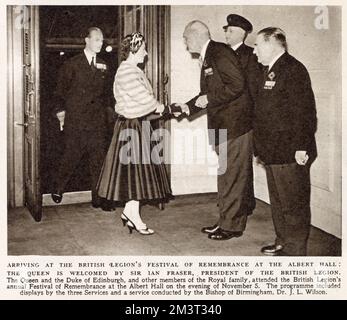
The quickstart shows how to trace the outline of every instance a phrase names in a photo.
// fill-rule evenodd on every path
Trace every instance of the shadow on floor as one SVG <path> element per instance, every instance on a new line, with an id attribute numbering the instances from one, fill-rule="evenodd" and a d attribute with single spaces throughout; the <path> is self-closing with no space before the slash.
<path id="1" fill-rule="evenodd" d="M 51 255 L 55 256 L 84 255 L 107 255 L 111 256 L 122 255 L 211 256 L 261 256 L 260 250 L 262 246 L 272 242 L 274 238 L 274 232 L 269 205 L 261 201 L 257 201 L 257 206 L 254 212 L 249 218 L 244 236 L 226 241 L 213 241 L 200 232 L 201 227 L 215 224 L 218 217 L 218 210 L 216 206 L 216 194 L 203 194 L 178 197 L 165 206 L 163 210 L 147 205 L 142 208 L 142 217 L 149 227 L 155 230 L 155 234 L 151 236 L 143 236 L 137 233 L 129 234 L 128 229 L 123 226 L 120 219 L 122 207 L 112 212 L 105 212 L 100 209 L 93 209 L 89 203 L 59 206 L 44 207 L 42 221 L 38 223 L 33 220 L 26 208 L 19 208 L 8 210 L 8 255 Z M 341 240 L 316 228 L 312 227 L 308 245 L 308 256 L 341 256 Z"/>

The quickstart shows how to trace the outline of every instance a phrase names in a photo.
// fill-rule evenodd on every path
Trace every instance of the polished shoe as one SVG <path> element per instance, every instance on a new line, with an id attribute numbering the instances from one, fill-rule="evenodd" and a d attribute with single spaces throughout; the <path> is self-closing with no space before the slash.
<path id="1" fill-rule="evenodd" d="M 266 255 L 276 256 L 281 254 L 282 250 L 283 250 L 283 246 L 281 245 L 277 245 L 273 244 L 271 245 L 265 246 L 261 248 L 261 252 Z"/>
<path id="2" fill-rule="evenodd" d="M 202 233 L 210 234 L 215 232 L 220 228 L 217 223 L 216 225 L 215 223 L 215 225 L 207 227 L 203 227 L 201 230 Z"/>
<path id="3" fill-rule="evenodd" d="M 100 208 L 104 211 L 112 211 L 116 210 L 116 207 L 115 206 L 108 203 L 106 203 L 102 201 L 92 201 L 92 207 L 95 208 Z"/>
<path id="4" fill-rule="evenodd" d="M 102 205 L 101 208 L 103 211 L 115 211 L 116 209 L 116 207 L 111 205 Z"/>
<path id="5" fill-rule="evenodd" d="M 101 206 L 101 201 L 93 200 L 92 200 L 91 204 L 93 208 L 100 208 Z"/>
<path id="6" fill-rule="evenodd" d="M 62 192 L 53 192 L 55 193 L 51 193 L 51 197 L 54 202 L 57 203 L 61 203 L 62 199 L 63 199 L 63 195 Z"/>
<path id="7" fill-rule="evenodd" d="M 123 223 L 123 225 L 125 220 L 127 221 L 126 223 L 129 230 L 129 233 L 132 234 L 133 230 L 135 230 L 142 235 L 150 235 L 154 234 L 154 231 L 146 226 L 146 227 L 141 229 L 136 226 L 127 216 L 123 213 L 121 217 Z"/>
<path id="8" fill-rule="evenodd" d="M 239 231 L 240 232 L 228 231 L 224 230 L 220 228 L 213 233 L 210 233 L 208 236 L 209 239 L 216 240 L 228 240 L 232 238 L 234 238 L 241 237 L 243 234 L 243 232 Z"/>

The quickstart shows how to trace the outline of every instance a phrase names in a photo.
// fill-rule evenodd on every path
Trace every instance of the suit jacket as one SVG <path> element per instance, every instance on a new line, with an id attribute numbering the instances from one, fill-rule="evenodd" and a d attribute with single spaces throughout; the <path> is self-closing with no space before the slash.
<path id="1" fill-rule="evenodd" d="M 247 87 L 245 75 L 236 53 L 229 47 L 223 43 L 216 42 L 211 40 L 207 48 L 204 61 L 202 66 L 200 80 L 200 86 L 201 92 L 187 103 L 190 109 L 191 115 L 202 110 L 194 105 L 198 97 L 206 94 L 208 99 L 207 111 L 208 129 L 227 129 L 227 139 L 233 139 L 242 135 L 251 130 L 251 116 L 252 104 Z M 210 144 L 215 142 L 210 139 Z"/>
<path id="2" fill-rule="evenodd" d="M 316 156 L 315 132 L 317 127 L 316 109 L 314 95 L 312 90 L 310 78 L 305 66 L 288 53 L 284 53 L 275 63 L 269 72 L 264 75 L 257 96 L 255 109 L 254 132 L 254 137 L 256 153 L 265 164 L 282 164 L 295 162 L 295 152 L 299 150 L 303 150 L 308 152 L 312 161 Z"/>
<path id="3" fill-rule="evenodd" d="M 257 93 L 258 85 L 257 81 L 262 74 L 262 66 L 258 63 L 256 55 L 253 53 L 254 49 L 243 42 L 235 51 L 240 60 L 242 66 L 245 72 L 249 89 L 252 99 L 255 99 L 256 93 Z"/>
<path id="4" fill-rule="evenodd" d="M 77 132 L 81 130 L 92 130 L 96 132 L 105 131 L 105 117 L 107 104 L 105 100 L 107 96 L 105 82 L 108 75 L 108 70 L 93 68 L 89 65 L 87 58 L 83 52 L 65 62 L 60 71 L 58 76 L 56 92 L 55 93 L 56 103 L 65 107 L 66 112 L 65 119 L 64 131 L 69 132 Z M 105 62 L 96 56 L 96 64 L 103 64 L 106 66 Z"/>

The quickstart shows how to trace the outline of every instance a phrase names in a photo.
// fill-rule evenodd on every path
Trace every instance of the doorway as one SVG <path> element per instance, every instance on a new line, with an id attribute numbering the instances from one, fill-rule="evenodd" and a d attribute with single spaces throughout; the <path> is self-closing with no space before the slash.
<path id="1" fill-rule="evenodd" d="M 155 95 L 160 102 L 169 102 L 170 92 L 170 80 L 168 76 L 170 72 L 170 6 L 165 6 L 7 6 L 7 31 L 8 65 L 12 67 L 7 69 L 8 79 L 7 83 L 8 101 L 8 143 L 7 147 L 8 161 L 8 208 L 26 206 L 36 221 L 40 221 L 42 216 L 42 205 L 54 205 L 49 193 L 57 159 L 51 149 L 61 146 L 57 137 L 52 139 L 51 128 L 57 120 L 55 112 L 56 105 L 54 94 L 58 70 L 65 61 L 83 50 L 85 33 L 90 26 L 98 26 L 104 31 L 104 46 L 100 54 L 102 59 L 108 64 L 112 78 L 108 83 L 112 90 L 113 78 L 119 63 L 118 50 L 120 38 L 126 34 L 138 30 L 144 33 L 148 47 L 149 57 L 145 71 L 153 87 Z M 87 167 L 87 159 L 82 159 L 79 167 L 69 182 L 69 192 L 65 193 L 62 204 L 90 201 L 90 179 Z M 113 93 L 110 93 L 110 105 L 114 106 Z M 169 145 L 164 145 L 164 152 L 169 152 Z M 158 123 L 169 129 L 169 123 Z M 108 139 L 112 133 L 110 128 Z M 108 127 L 113 129 L 113 123 Z"/>
<path id="2" fill-rule="evenodd" d="M 40 171 L 41 181 L 41 192 L 44 196 L 44 203 L 50 204 L 49 195 L 54 187 L 53 182 L 59 166 L 59 162 L 64 149 L 64 130 L 58 119 L 59 113 L 62 108 L 57 103 L 54 93 L 60 68 L 69 59 L 83 51 L 85 44 L 84 38 L 89 27 L 98 26 L 104 33 L 104 44 L 99 56 L 105 61 L 110 71 L 109 75 L 114 75 L 118 65 L 118 51 L 119 33 L 118 16 L 119 6 L 39 6 L 40 26 L 40 108 L 41 115 L 40 119 L 41 135 Z M 84 155 L 75 170 L 66 187 L 65 192 L 84 192 L 90 190 L 91 179 L 89 169 L 88 156 Z M 106 84 L 108 96 L 106 100 L 112 110 L 114 105 L 112 90 L 113 77 L 109 77 Z M 106 141 L 110 142 L 113 129 L 113 122 L 107 122 Z"/>

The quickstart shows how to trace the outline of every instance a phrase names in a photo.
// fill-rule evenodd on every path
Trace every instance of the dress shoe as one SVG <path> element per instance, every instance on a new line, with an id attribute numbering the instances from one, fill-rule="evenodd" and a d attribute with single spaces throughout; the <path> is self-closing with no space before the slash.
<path id="1" fill-rule="evenodd" d="M 210 233 L 208 236 L 209 239 L 216 240 L 228 240 L 232 238 L 234 238 L 241 237 L 243 234 L 243 232 L 239 231 L 237 232 L 224 230 L 220 228 L 218 228 L 214 233 Z"/>
<path id="2" fill-rule="evenodd" d="M 262 247 L 261 252 L 266 255 L 276 256 L 281 254 L 282 250 L 283 250 L 283 246 L 281 245 L 277 245 L 274 244 L 270 245 Z"/>
<path id="3" fill-rule="evenodd" d="M 218 224 L 214 224 L 216 225 L 205 227 L 204 226 L 201 230 L 202 233 L 210 234 L 216 232 L 219 228 Z"/>
<path id="4" fill-rule="evenodd" d="M 92 207 L 95 208 L 100 208 L 104 211 L 108 211 L 108 212 L 116 210 L 115 206 L 109 205 L 111 204 L 106 204 L 98 202 L 92 202 Z"/>
<path id="5" fill-rule="evenodd" d="M 63 195 L 62 192 L 53 192 L 55 193 L 51 193 L 51 197 L 54 202 L 57 203 L 61 203 L 62 199 L 63 199 Z"/>
<path id="6" fill-rule="evenodd" d="M 121 216 L 121 220 L 122 220 L 124 227 L 126 223 L 129 230 L 129 233 L 132 234 L 133 230 L 135 230 L 142 235 L 150 235 L 154 234 L 154 230 L 153 230 L 149 228 L 144 224 L 143 223 L 142 228 L 139 227 L 135 225 L 135 223 L 130 220 L 123 212 Z"/>
<path id="7" fill-rule="evenodd" d="M 116 210 L 116 207 L 108 204 L 104 205 L 101 205 L 101 209 L 104 211 L 109 211 L 107 212 L 114 211 Z"/>
<path id="8" fill-rule="evenodd" d="M 100 208 L 101 206 L 100 202 L 94 201 L 92 201 L 92 204 L 91 204 L 93 208 Z"/>
<path id="9" fill-rule="evenodd" d="M 124 211 L 121 215 L 121 220 L 123 224 L 124 228 L 129 220 L 125 214 L 124 215 Z"/>

